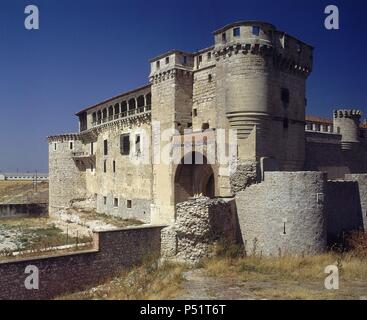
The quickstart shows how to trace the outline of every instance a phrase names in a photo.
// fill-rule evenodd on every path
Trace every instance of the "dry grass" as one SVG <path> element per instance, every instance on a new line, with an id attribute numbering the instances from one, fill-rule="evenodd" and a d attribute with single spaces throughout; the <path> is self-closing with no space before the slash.
<path id="1" fill-rule="evenodd" d="M 350 253 L 340 254 L 333 253 L 323 254 L 324 255 L 302 257 L 288 256 L 278 258 L 252 256 L 243 258 L 237 258 L 233 259 L 224 257 L 219 257 L 208 260 L 204 263 L 204 267 L 211 276 L 238 276 L 242 279 L 248 280 L 271 279 L 284 280 L 301 281 L 305 280 L 312 281 L 317 281 L 325 278 L 324 268 L 329 265 L 338 265 L 343 278 L 350 281 L 367 279 L 367 259 L 358 257 Z"/>
<path id="2" fill-rule="evenodd" d="M 201 265 L 209 276 L 239 280 L 239 282 L 252 282 L 260 284 L 250 289 L 255 298 L 264 299 L 346 299 L 358 298 L 363 295 L 367 296 L 367 234 L 359 232 L 355 232 L 346 239 L 349 246 L 348 250 L 340 250 L 314 256 L 290 256 L 276 257 L 246 256 L 235 254 L 242 251 L 234 248 L 227 249 L 219 249 L 219 256 L 207 260 Z M 324 289 L 324 281 L 326 277 L 325 268 L 330 265 L 337 265 L 339 269 L 340 281 L 340 290 L 329 291 Z"/>
<path id="3" fill-rule="evenodd" d="M 112 280 L 100 286 L 90 290 L 59 297 L 58 299 L 65 300 L 138 300 L 161 300 L 172 299 L 178 295 L 181 289 L 181 284 L 183 280 L 182 275 L 185 267 L 181 265 L 167 263 L 159 267 L 154 263 L 145 263 L 144 265 L 134 268 L 129 271 L 123 272 Z"/>
<path id="4" fill-rule="evenodd" d="M 10 203 L 14 204 L 23 203 L 28 203 L 29 201 L 42 203 L 48 202 L 48 182 L 44 181 L 37 184 L 37 194 L 35 189 L 32 181 L 0 181 L 0 203 Z"/>
<path id="5" fill-rule="evenodd" d="M 308 300 L 357 299 L 367 295 L 367 257 L 364 248 L 365 235 L 356 233 L 350 237 L 350 252 L 331 252 L 314 256 L 291 256 L 277 257 L 243 256 L 242 249 L 234 246 L 230 247 L 217 247 L 218 256 L 206 260 L 199 266 L 204 272 L 205 281 L 211 282 L 211 277 L 222 279 L 223 287 L 214 287 L 218 291 L 228 291 L 228 287 L 237 286 L 245 296 L 255 299 Z M 187 292 L 182 291 L 184 281 L 183 273 L 190 268 L 180 265 L 172 264 L 165 264 L 158 268 L 157 264 L 147 263 L 142 266 L 135 268 L 128 272 L 124 272 L 112 280 L 94 289 L 62 297 L 62 299 L 105 299 L 128 300 L 172 299 L 182 296 L 187 296 Z M 340 289 L 331 291 L 325 289 L 324 281 L 327 275 L 323 272 L 328 265 L 338 265 L 340 274 Z M 214 297 L 219 293 L 214 292 L 210 295 Z M 209 284 L 207 288 L 213 288 Z"/>

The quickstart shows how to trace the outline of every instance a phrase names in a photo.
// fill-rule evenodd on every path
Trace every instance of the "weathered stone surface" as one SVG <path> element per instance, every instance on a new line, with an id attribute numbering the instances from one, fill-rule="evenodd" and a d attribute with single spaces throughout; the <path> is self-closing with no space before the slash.
<path id="1" fill-rule="evenodd" d="M 212 200 L 205 197 L 201 197 L 177 204 L 177 218 L 175 224 L 171 227 L 163 230 L 164 257 L 174 259 L 187 263 L 196 263 L 212 254 L 213 246 L 217 241 L 236 242 L 236 233 L 237 227 L 235 213 L 233 209 L 233 202 L 220 199 L 216 199 Z"/>
<path id="2" fill-rule="evenodd" d="M 251 185 L 257 182 L 258 180 L 257 164 L 253 161 L 249 161 L 245 162 L 242 162 L 237 165 L 237 169 L 235 173 L 230 177 L 231 189 L 234 194 L 244 190 Z"/>

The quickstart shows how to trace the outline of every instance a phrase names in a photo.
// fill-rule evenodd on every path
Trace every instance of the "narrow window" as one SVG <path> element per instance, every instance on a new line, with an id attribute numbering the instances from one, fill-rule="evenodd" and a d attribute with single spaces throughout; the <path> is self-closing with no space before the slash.
<path id="1" fill-rule="evenodd" d="M 196 117 L 197 117 L 198 113 L 197 114 L 197 109 L 195 109 L 197 108 L 193 109 L 193 116 Z"/>
<path id="2" fill-rule="evenodd" d="M 204 130 L 208 130 L 210 127 L 209 123 L 204 123 L 203 122 L 202 127 L 203 132 Z"/>
<path id="3" fill-rule="evenodd" d="M 116 163 L 117 162 L 113 161 L 113 173 L 117 172 L 116 171 Z"/>
<path id="4" fill-rule="evenodd" d="M 94 144 L 95 143 L 91 142 L 90 147 L 90 154 L 93 155 L 94 155 Z"/>
<path id="5" fill-rule="evenodd" d="M 283 121 L 283 127 L 284 129 L 288 129 L 289 127 L 289 122 L 288 118 L 284 118 Z"/>
<path id="6" fill-rule="evenodd" d="M 118 198 L 114 198 L 114 207 L 118 207 L 119 206 L 119 202 Z"/>
<path id="7" fill-rule="evenodd" d="M 286 222 L 284 222 L 283 227 L 283 235 L 286 235 Z"/>
<path id="8" fill-rule="evenodd" d="M 104 140 L 104 155 L 107 156 L 108 154 L 108 140 Z"/>
<path id="9" fill-rule="evenodd" d="M 202 58 L 203 58 L 201 54 L 198 58 L 198 62 L 199 64 L 202 63 Z"/>
<path id="10" fill-rule="evenodd" d="M 222 33 L 222 42 L 226 42 L 226 33 Z"/>
<path id="11" fill-rule="evenodd" d="M 107 171 L 107 162 L 108 161 L 104 160 L 104 173 L 108 172 Z"/>
<path id="12" fill-rule="evenodd" d="M 290 93 L 288 89 L 284 88 L 282 88 L 281 93 L 281 99 L 284 104 L 288 105 L 290 101 Z"/>
<path id="13" fill-rule="evenodd" d="M 212 58 L 212 53 L 210 52 L 209 51 L 207 55 L 207 59 L 209 62 Z"/>
<path id="14" fill-rule="evenodd" d="M 103 197 L 104 205 L 108 204 L 107 203 L 107 197 L 105 196 Z"/>
<path id="15" fill-rule="evenodd" d="M 137 155 L 139 155 L 141 152 L 141 139 L 140 135 L 136 135 L 135 140 L 135 150 Z"/>
<path id="16" fill-rule="evenodd" d="M 213 79 L 212 74 L 209 74 L 208 77 L 208 81 L 211 82 L 212 82 L 212 77 Z"/>
<path id="17" fill-rule="evenodd" d="M 168 57 L 166 57 L 165 60 L 166 65 L 169 64 L 170 60 L 170 58 Z"/>
<path id="18" fill-rule="evenodd" d="M 234 28 L 233 31 L 233 36 L 236 37 L 240 37 L 240 28 L 238 27 L 236 28 Z"/>
<path id="19" fill-rule="evenodd" d="M 57 149 L 57 143 L 54 143 L 54 151 L 58 150 Z"/>
<path id="20" fill-rule="evenodd" d="M 74 144 L 71 140 L 69 143 L 69 149 L 72 150 L 74 149 Z"/>
<path id="21" fill-rule="evenodd" d="M 91 173 L 92 172 L 94 171 L 94 167 L 92 163 L 90 166 Z"/>
<path id="22" fill-rule="evenodd" d="M 252 29 L 252 34 L 256 36 L 259 36 L 260 34 L 260 27 L 256 26 L 253 26 Z"/>
<path id="23" fill-rule="evenodd" d="M 187 56 L 183 56 L 183 64 L 186 65 L 187 63 Z"/>
<path id="24" fill-rule="evenodd" d="M 127 208 L 132 208 L 132 200 L 127 200 Z"/>
<path id="25" fill-rule="evenodd" d="M 120 153 L 123 155 L 129 155 L 130 153 L 130 135 L 128 134 L 124 134 L 120 136 Z"/>
<path id="26" fill-rule="evenodd" d="M 160 67 L 160 61 L 157 61 L 156 64 L 156 68 L 159 69 Z"/>

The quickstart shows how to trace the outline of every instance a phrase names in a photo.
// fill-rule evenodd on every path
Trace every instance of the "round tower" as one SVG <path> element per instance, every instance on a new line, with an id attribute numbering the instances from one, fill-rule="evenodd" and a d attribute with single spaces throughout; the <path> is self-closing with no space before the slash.
<path id="1" fill-rule="evenodd" d="M 351 109 L 343 110 L 334 110 L 334 131 L 342 136 L 342 140 L 341 141 L 343 150 L 350 150 L 359 143 L 359 131 L 360 123 L 362 112 L 358 110 Z"/>
<path id="2" fill-rule="evenodd" d="M 255 156 L 258 161 L 262 157 L 270 157 L 276 159 L 281 170 L 299 170 L 303 169 L 305 151 L 305 138 L 304 133 L 306 92 L 305 88 L 306 80 L 312 69 L 313 51 L 312 47 L 278 30 L 271 24 L 265 22 L 251 21 L 242 21 L 227 26 L 215 32 L 215 45 L 214 52 L 217 60 L 216 69 L 217 84 L 216 101 L 219 109 L 224 109 L 230 127 L 237 130 L 239 153 L 239 158 L 248 158 L 249 147 L 247 139 L 252 133 L 256 133 Z"/>
<path id="3" fill-rule="evenodd" d="M 271 34 L 275 31 L 275 27 L 270 24 L 258 22 L 243 22 L 234 24 L 225 27 L 215 32 L 215 54 L 218 59 L 217 70 L 219 81 L 223 81 L 223 98 L 226 108 L 226 114 L 232 128 L 237 129 L 239 139 L 247 138 L 250 134 L 256 125 L 259 132 L 266 128 L 266 122 L 270 116 L 269 103 L 270 96 L 269 61 L 269 54 L 273 48 L 273 44 Z"/>

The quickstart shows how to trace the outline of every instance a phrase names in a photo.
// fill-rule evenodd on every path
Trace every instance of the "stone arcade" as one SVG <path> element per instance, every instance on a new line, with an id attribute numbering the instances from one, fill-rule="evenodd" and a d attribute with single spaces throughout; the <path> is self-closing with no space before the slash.
<path id="1" fill-rule="evenodd" d="M 325 251 L 327 243 L 338 238 L 343 232 L 367 228 L 367 125 L 361 123 L 361 112 L 354 109 L 335 110 L 332 120 L 306 116 L 306 81 L 313 68 L 313 47 L 279 30 L 267 22 L 245 21 L 228 25 L 214 33 L 214 45 L 194 53 L 173 50 L 151 60 L 150 84 L 116 96 L 78 112 L 80 132 L 49 137 L 50 214 L 56 214 L 58 210 L 69 207 L 73 201 L 85 199 L 94 206 L 97 212 L 141 220 L 151 224 L 163 224 L 167 226 L 162 233 L 162 253 L 165 258 L 196 262 L 209 253 L 211 244 L 221 237 L 244 244 L 247 252 L 260 252 L 268 255 L 314 253 Z M 153 148 L 166 148 L 167 141 L 154 139 L 153 122 L 159 122 L 162 131 L 171 130 L 171 154 L 179 149 L 183 157 L 196 158 L 198 141 L 203 146 L 202 153 L 205 160 L 209 146 L 221 147 L 214 137 L 202 133 L 233 129 L 237 129 L 236 171 L 228 174 L 228 164 L 166 163 L 139 163 L 134 161 L 147 154 L 151 160 Z M 195 146 L 190 152 L 185 152 L 187 144 Z M 191 134 L 182 135 L 185 128 Z"/>

